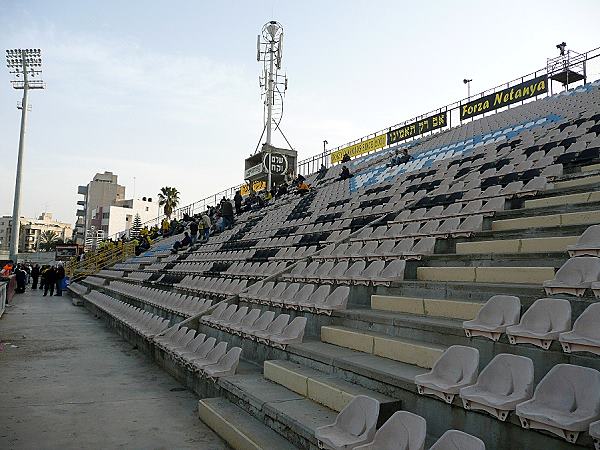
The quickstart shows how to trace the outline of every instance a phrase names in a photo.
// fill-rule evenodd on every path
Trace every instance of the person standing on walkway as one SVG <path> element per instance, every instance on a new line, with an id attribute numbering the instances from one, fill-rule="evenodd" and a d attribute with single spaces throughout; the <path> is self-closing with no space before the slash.
<path id="1" fill-rule="evenodd" d="M 54 267 L 50 266 L 43 274 L 44 286 L 44 292 L 43 296 L 47 296 L 49 290 L 50 292 L 50 296 L 54 296 L 54 289 L 56 282 L 56 272 Z"/>
<path id="2" fill-rule="evenodd" d="M 40 274 L 40 268 L 38 264 L 36 263 L 32 269 L 31 273 L 32 281 L 32 288 L 33 290 L 37 289 L 38 285 L 38 282 Z"/>
<path id="3" fill-rule="evenodd" d="M 189 226 L 190 232 L 191 244 L 194 245 L 197 241 L 199 228 L 198 223 L 196 219 L 192 219 Z"/>
<path id="4" fill-rule="evenodd" d="M 240 215 L 242 211 L 241 210 L 243 198 L 239 190 L 235 193 L 234 200 L 236 215 Z"/>
<path id="5" fill-rule="evenodd" d="M 62 263 L 59 263 L 56 269 L 56 295 L 58 296 L 62 296 L 62 284 L 65 277 L 65 271 Z"/>
<path id="6" fill-rule="evenodd" d="M 16 274 L 16 279 L 17 287 L 16 292 L 19 293 L 24 293 L 26 285 L 27 273 L 25 270 L 23 265 L 19 264 L 16 269 L 15 276 Z"/>

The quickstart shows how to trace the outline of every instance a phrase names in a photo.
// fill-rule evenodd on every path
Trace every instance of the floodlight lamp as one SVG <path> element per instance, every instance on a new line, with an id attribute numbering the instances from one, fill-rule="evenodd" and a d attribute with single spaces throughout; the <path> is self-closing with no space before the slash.
<path id="1" fill-rule="evenodd" d="M 467 78 L 463 79 L 463 83 L 466 84 L 467 84 L 473 80 L 471 79 L 465 79 Z"/>
<path id="2" fill-rule="evenodd" d="M 565 50 L 567 45 L 566 42 L 563 41 L 563 42 L 556 45 L 556 48 L 560 51 L 560 55 L 563 56 L 565 55 Z"/>

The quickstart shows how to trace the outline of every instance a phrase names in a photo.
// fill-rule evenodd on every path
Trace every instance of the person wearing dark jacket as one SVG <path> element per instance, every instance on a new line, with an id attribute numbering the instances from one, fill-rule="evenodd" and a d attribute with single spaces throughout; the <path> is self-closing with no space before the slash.
<path id="1" fill-rule="evenodd" d="M 242 210 L 241 212 L 242 203 L 243 199 L 241 194 L 239 190 L 235 193 L 234 200 L 236 215 L 237 215 L 241 214 Z"/>
<path id="2" fill-rule="evenodd" d="M 353 174 L 351 174 L 348 168 L 344 165 L 341 170 L 340 176 L 338 178 L 339 181 L 344 181 L 342 180 L 348 179 L 353 177 Z"/>
<path id="3" fill-rule="evenodd" d="M 32 283 L 32 288 L 33 290 L 37 289 L 38 286 L 38 282 L 40 274 L 40 268 L 38 264 L 35 264 L 31 271 Z"/>
<path id="4" fill-rule="evenodd" d="M 184 232 L 184 237 L 182 241 L 176 241 L 174 245 L 173 244 L 172 252 L 176 254 L 178 250 L 182 248 L 188 247 L 192 242 L 192 241 L 188 232 Z"/>
<path id="5" fill-rule="evenodd" d="M 65 271 L 63 266 L 61 262 L 59 264 L 55 270 L 56 276 L 56 296 L 62 296 L 62 284 L 65 277 Z"/>
<path id="6" fill-rule="evenodd" d="M 341 161 L 343 163 L 350 162 L 351 160 L 350 156 L 346 153 L 343 157 Z"/>
<path id="7" fill-rule="evenodd" d="M 196 220 L 192 220 L 192 221 L 189 226 L 190 232 L 190 234 L 191 244 L 195 244 L 197 240 L 198 236 L 199 226 Z"/>
<path id="8" fill-rule="evenodd" d="M 17 286 L 16 291 L 18 293 L 24 293 L 25 291 L 26 281 L 27 277 L 27 273 L 22 265 L 19 264 L 16 269 L 15 273 L 16 277 L 16 282 Z"/>
<path id="9" fill-rule="evenodd" d="M 232 224 L 233 226 L 233 217 L 234 217 L 232 204 L 229 200 L 225 199 L 224 198 L 221 202 L 221 215 L 223 219 L 224 223 L 224 228 L 229 228 Z"/>
<path id="10" fill-rule="evenodd" d="M 44 288 L 44 292 L 43 296 L 47 296 L 49 290 L 50 292 L 50 296 L 54 296 L 54 289 L 56 282 L 56 271 L 54 267 L 48 267 L 43 273 Z"/>
<path id="11" fill-rule="evenodd" d="M 398 159 L 398 163 L 396 164 L 404 164 L 412 160 L 412 156 L 408 154 L 408 149 L 404 148 L 406 149 L 403 149 L 403 154 Z"/>

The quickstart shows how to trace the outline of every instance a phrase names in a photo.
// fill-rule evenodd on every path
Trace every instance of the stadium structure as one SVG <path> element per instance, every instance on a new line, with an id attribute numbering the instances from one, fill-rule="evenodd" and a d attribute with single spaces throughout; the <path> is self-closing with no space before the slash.
<path id="1" fill-rule="evenodd" d="M 302 197 L 291 192 L 273 200 L 263 209 L 238 215 L 234 227 L 174 256 L 170 250 L 178 235 L 158 241 L 149 251 L 84 278 L 68 287 L 74 298 L 200 397 L 198 416 L 236 449 L 523 449 L 599 449 L 600 424 L 600 248 L 600 81 L 590 82 L 585 69 L 600 55 L 600 48 L 582 54 L 564 50 L 543 69 L 297 163 L 312 189 Z M 413 160 L 397 165 L 387 164 L 397 149 L 407 149 Z M 341 159 L 347 154 L 353 159 L 345 164 L 355 176 L 340 182 Z M 178 211 L 193 214 L 207 207 L 206 199 Z M 325 160 L 329 170 L 317 170 Z"/>

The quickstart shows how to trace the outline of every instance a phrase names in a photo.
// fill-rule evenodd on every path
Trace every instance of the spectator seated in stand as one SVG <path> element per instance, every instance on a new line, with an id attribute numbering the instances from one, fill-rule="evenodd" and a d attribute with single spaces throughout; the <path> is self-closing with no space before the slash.
<path id="1" fill-rule="evenodd" d="M 277 192 L 276 197 L 280 197 L 286 194 L 287 194 L 287 188 L 286 184 L 282 183 L 278 188 Z"/>
<path id="2" fill-rule="evenodd" d="M 338 181 L 342 181 L 353 177 L 354 175 L 350 173 L 349 169 L 344 165 L 341 170 L 340 176 L 338 177 Z"/>
<path id="3" fill-rule="evenodd" d="M 311 186 L 304 181 L 302 181 L 297 185 L 297 189 L 296 193 L 302 195 L 308 193 L 311 187 Z"/>
<path id="4" fill-rule="evenodd" d="M 400 153 L 398 149 L 396 149 L 393 156 L 392 156 L 390 160 L 387 164 L 387 167 L 393 167 L 397 165 L 399 165 L 400 155 Z"/>
<path id="5" fill-rule="evenodd" d="M 400 151 L 396 150 L 393 157 L 392 157 L 390 161 L 387 165 L 387 167 L 393 167 L 399 165 L 404 164 L 408 162 L 412 159 L 412 156 L 408 154 L 408 148 L 407 150 L 406 148 L 402 150 L 402 155 L 400 155 Z"/>
<path id="6" fill-rule="evenodd" d="M 343 163 L 350 162 L 351 160 L 350 156 L 346 153 L 343 157 L 341 161 Z"/>
<path id="7" fill-rule="evenodd" d="M 192 241 L 188 232 L 186 231 L 184 234 L 184 238 L 180 241 L 176 241 L 174 245 L 173 246 L 172 253 L 176 253 L 179 251 L 178 250 L 186 248 L 191 245 Z"/>

